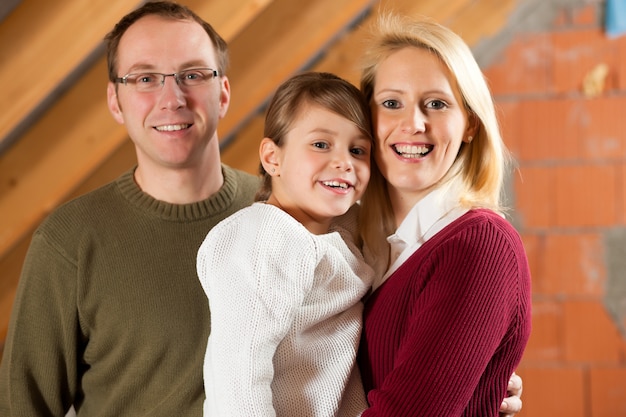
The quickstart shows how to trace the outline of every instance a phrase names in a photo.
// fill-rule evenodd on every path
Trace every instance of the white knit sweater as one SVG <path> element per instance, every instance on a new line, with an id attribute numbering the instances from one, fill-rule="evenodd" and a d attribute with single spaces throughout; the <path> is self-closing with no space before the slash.
<path id="1" fill-rule="evenodd" d="M 288 214 L 274 206 L 261 203 L 255 203 L 224 220 L 210 231 L 198 253 L 197 266 L 199 277 L 210 304 L 211 325 L 204 365 L 205 393 L 204 417 L 281 416 L 288 417 L 325 416 L 355 416 L 367 407 L 355 359 L 362 322 L 362 298 L 371 284 L 374 272 L 366 264 L 345 230 L 337 227 L 326 235 L 313 235 Z"/>

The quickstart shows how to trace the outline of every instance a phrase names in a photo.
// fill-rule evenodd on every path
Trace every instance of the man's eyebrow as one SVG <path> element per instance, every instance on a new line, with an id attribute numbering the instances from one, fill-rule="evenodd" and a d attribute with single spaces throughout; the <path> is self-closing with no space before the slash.
<path id="1" fill-rule="evenodd" d="M 189 61 L 180 66 L 175 72 L 181 71 L 192 68 L 209 68 L 216 69 L 218 68 L 213 68 L 204 61 L 200 60 L 192 60 L 194 61 Z M 152 64 L 144 63 L 138 63 L 131 66 L 127 73 L 134 73 L 142 71 L 149 72 L 159 72 L 156 67 Z"/>

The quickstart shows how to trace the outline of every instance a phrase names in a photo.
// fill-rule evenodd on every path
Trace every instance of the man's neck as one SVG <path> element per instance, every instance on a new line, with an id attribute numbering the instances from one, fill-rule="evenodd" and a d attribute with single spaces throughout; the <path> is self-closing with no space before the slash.
<path id="1" fill-rule="evenodd" d="M 187 204 L 202 201 L 219 191 L 224 181 L 220 161 L 218 160 L 212 163 L 190 168 L 169 168 L 159 167 L 155 169 L 147 165 L 138 165 L 134 175 L 135 181 L 144 192 L 159 200 L 174 204 Z"/>

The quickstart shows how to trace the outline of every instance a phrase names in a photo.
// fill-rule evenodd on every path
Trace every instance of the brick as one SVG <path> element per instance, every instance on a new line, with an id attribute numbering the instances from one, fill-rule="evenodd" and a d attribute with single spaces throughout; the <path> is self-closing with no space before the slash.
<path id="1" fill-rule="evenodd" d="M 581 134 L 581 158 L 592 161 L 616 161 L 626 159 L 626 131 L 623 124 L 614 122 L 624 118 L 626 103 L 626 96 L 614 96 L 612 97 L 601 97 L 594 99 L 581 101 L 582 111 L 579 126 Z"/>
<path id="2" fill-rule="evenodd" d="M 563 301 L 563 311 L 565 360 L 572 363 L 584 363 L 600 365 L 619 364 L 623 342 L 616 323 L 608 314 L 602 303 L 598 301 Z"/>
<path id="3" fill-rule="evenodd" d="M 523 409 L 515 417 L 552 417 L 556 416 L 579 417 L 587 417 L 584 411 L 586 407 L 585 398 L 584 370 L 574 367 L 562 367 L 558 366 L 548 367 L 544 366 L 536 367 L 521 365 L 517 372 L 522 377 L 524 389 L 522 398 L 523 402 Z"/>
<path id="4" fill-rule="evenodd" d="M 626 130 L 621 123 L 614 122 L 620 120 L 626 106 L 626 95 L 591 99 L 574 99 L 526 100 L 513 105 L 501 105 L 503 119 L 509 135 L 511 129 L 516 129 L 516 154 L 521 162 L 564 160 L 570 161 L 585 160 L 595 161 L 618 160 L 626 158 Z"/>
<path id="5" fill-rule="evenodd" d="M 579 126 L 581 117 L 581 105 L 574 100 L 568 99 L 538 99 L 522 101 L 519 106 L 519 111 L 517 115 L 523 122 L 520 127 L 519 150 L 520 160 L 524 162 L 534 161 L 577 160 L 581 154 L 580 146 L 581 138 Z"/>
<path id="6" fill-rule="evenodd" d="M 512 152 L 514 158 L 518 159 L 520 152 L 520 142 L 521 119 L 519 116 L 519 101 L 503 100 L 498 100 L 496 96 L 496 110 L 503 140 L 508 149 Z"/>
<path id="7" fill-rule="evenodd" d="M 615 43 L 617 59 L 617 69 L 614 76 L 616 77 L 615 81 L 614 81 L 617 87 L 620 91 L 626 90 L 626 36 L 621 36 L 613 41 Z"/>
<path id="8" fill-rule="evenodd" d="M 483 70 L 492 90 L 495 95 L 506 95 L 519 94 L 523 95 L 534 94 L 547 95 L 552 89 L 552 78 L 553 73 L 552 64 L 553 53 L 552 49 L 551 34 L 542 33 L 536 34 L 532 33 L 518 34 L 511 42 L 503 54 L 502 58 Z"/>
<path id="9" fill-rule="evenodd" d="M 612 367 L 591 369 L 590 374 L 591 408 L 593 417 L 605 417 L 626 416 L 626 366 L 620 367 Z"/>
<path id="10" fill-rule="evenodd" d="M 556 28 L 561 29 L 571 25 L 571 17 L 567 10 L 560 9 L 553 21 L 552 25 L 556 30 Z"/>
<path id="11" fill-rule="evenodd" d="M 532 308 L 532 332 L 524 354 L 523 361 L 529 363 L 559 362 L 563 360 L 564 354 L 563 310 L 561 304 L 554 301 L 540 301 L 534 300 Z"/>
<path id="12" fill-rule="evenodd" d="M 617 53 L 613 43 L 607 41 L 601 28 L 585 30 L 557 32 L 553 34 L 553 78 L 554 82 L 553 91 L 561 93 L 581 92 L 583 79 L 591 70 L 599 64 L 605 64 L 614 69 L 617 61 Z M 612 77 L 607 77 L 607 90 L 614 88 Z"/>
<path id="13" fill-rule="evenodd" d="M 616 223 L 618 216 L 616 210 L 615 188 L 618 172 L 614 166 L 607 166 L 599 164 L 583 164 L 577 165 L 555 167 L 555 184 L 554 191 L 556 195 L 555 208 L 555 225 L 559 227 L 588 227 L 611 226 Z"/>
<path id="14" fill-rule="evenodd" d="M 550 168 L 540 167 L 521 167 L 519 174 L 514 177 L 514 187 L 516 199 L 516 212 L 523 226 L 527 228 L 546 228 L 551 226 L 553 216 L 552 213 L 554 205 L 554 179 Z"/>
<path id="15" fill-rule="evenodd" d="M 579 26 L 598 26 L 598 21 L 597 10 L 596 6 L 588 5 L 577 10 L 573 10 L 572 15 L 572 24 Z"/>
<path id="16" fill-rule="evenodd" d="M 602 235 L 586 233 L 587 234 L 548 234 L 545 239 L 544 254 L 543 260 L 545 263 L 542 269 L 543 273 L 542 277 L 533 281 L 533 292 L 546 295 L 591 296 L 601 298 L 605 293 L 607 274 L 605 260 L 604 240 Z"/>

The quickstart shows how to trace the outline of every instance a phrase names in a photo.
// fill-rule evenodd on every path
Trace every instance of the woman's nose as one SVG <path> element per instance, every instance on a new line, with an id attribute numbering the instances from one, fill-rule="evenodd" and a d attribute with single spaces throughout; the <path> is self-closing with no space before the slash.
<path id="1" fill-rule="evenodd" d="M 413 134 L 425 131 L 425 126 L 426 120 L 425 115 L 419 107 L 415 106 L 407 110 L 402 120 L 402 131 L 406 133 Z"/>

